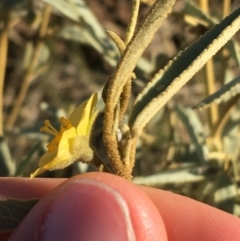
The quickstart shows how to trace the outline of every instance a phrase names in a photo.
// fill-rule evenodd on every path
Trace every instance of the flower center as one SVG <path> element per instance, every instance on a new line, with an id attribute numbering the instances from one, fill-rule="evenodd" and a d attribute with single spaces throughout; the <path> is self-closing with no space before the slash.
<path id="1" fill-rule="evenodd" d="M 58 145 L 61 139 L 62 135 L 64 132 L 72 127 L 72 125 L 69 120 L 64 118 L 65 117 L 61 117 L 60 120 L 61 127 L 60 125 L 60 130 L 58 131 L 52 126 L 49 120 L 45 120 L 44 122 L 44 126 L 40 128 L 40 131 L 43 132 L 47 133 L 54 136 L 54 137 L 49 143 L 47 146 L 48 150 L 48 152 L 56 152 L 58 147 Z"/>

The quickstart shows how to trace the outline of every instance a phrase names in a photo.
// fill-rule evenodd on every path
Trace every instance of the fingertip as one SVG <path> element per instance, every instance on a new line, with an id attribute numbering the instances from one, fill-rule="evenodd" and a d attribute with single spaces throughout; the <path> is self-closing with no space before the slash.
<path id="1" fill-rule="evenodd" d="M 158 211 L 146 194 L 133 184 L 119 177 L 110 174 L 98 173 L 89 173 L 72 178 L 60 185 L 51 193 L 42 199 L 19 226 L 9 240 L 19 240 L 20 236 L 22 240 L 32 240 L 37 237 L 43 240 L 59 240 L 78 240 L 81 236 L 81 240 L 132 240 L 144 241 L 149 240 L 154 241 L 167 240 L 164 224 Z"/>
<path id="2" fill-rule="evenodd" d="M 240 234 L 240 219 L 228 213 L 222 211 L 203 203 L 194 200 L 190 198 L 186 197 L 162 190 L 157 190 L 153 188 L 141 187 L 142 190 L 149 196 L 163 218 L 169 240 L 188 241 L 199 241 L 203 240 L 214 241 L 235 241 L 239 240 Z"/>

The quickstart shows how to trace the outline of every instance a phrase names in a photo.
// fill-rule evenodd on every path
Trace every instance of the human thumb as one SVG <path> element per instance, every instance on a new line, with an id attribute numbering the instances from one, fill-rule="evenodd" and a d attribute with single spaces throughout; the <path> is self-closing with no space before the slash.
<path id="1" fill-rule="evenodd" d="M 114 175 L 102 173 L 88 173 L 70 179 L 58 186 L 50 193 L 40 200 L 38 204 L 34 207 L 10 237 L 9 241 L 20 240 L 29 241 L 34 240 L 51 241 L 55 240 L 62 241 L 79 241 L 96 241 L 126 241 L 154 241 L 167 240 L 165 228 L 161 217 L 158 211 L 149 198 L 135 185 L 128 181 Z"/>

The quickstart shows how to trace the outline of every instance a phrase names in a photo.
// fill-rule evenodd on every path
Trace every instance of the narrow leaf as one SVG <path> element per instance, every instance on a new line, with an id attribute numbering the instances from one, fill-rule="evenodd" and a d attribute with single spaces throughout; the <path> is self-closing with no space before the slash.
<path id="1" fill-rule="evenodd" d="M 206 177 L 203 175 L 196 174 L 190 171 L 191 167 L 185 167 L 183 168 L 179 168 L 172 170 L 163 171 L 153 175 L 145 177 L 137 177 L 133 179 L 133 183 L 141 185 L 144 185 L 153 187 L 157 187 L 170 184 L 176 184 L 193 183 L 203 181 Z"/>
<path id="2" fill-rule="evenodd" d="M 40 148 L 42 144 L 42 141 L 39 141 L 31 148 L 30 149 L 26 156 L 22 158 L 22 159 L 17 166 L 16 169 L 14 176 L 19 176 L 23 175 L 23 173 L 26 167 L 28 167 L 30 163 L 31 159 L 36 152 L 39 151 Z"/>
<path id="3" fill-rule="evenodd" d="M 232 40 L 228 42 L 226 46 L 230 53 L 230 54 L 234 59 L 239 67 L 240 67 L 240 48 L 239 43 L 233 40 Z"/>
<path id="4" fill-rule="evenodd" d="M 136 27 L 138 15 L 140 4 L 140 0 L 133 0 L 132 3 L 133 1 L 132 5 L 133 3 L 132 10 L 132 15 L 127 29 L 127 33 L 124 43 L 127 45 L 130 41 L 134 33 Z"/>
<path id="5" fill-rule="evenodd" d="M 58 36 L 62 38 L 79 42 L 90 46 L 94 48 L 97 52 L 101 54 L 108 63 L 113 66 L 116 65 L 117 60 L 119 59 L 119 55 L 117 49 L 110 41 L 107 37 L 103 39 L 99 38 L 98 36 L 94 36 L 92 31 L 87 27 L 82 27 L 71 25 L 73 26 L 66 26 L 61 29 L 58 34 Z"/>
<path id="6" fill-rule="evenodd" d="M 10 10 L 15 7 L 20 5 L 20 4 L 22 5 L 29 2 L 29 0 L 1 0 L 0 3 L 0 8 L 2 7 L 4 11 L 9 10 Z"/>
<path id="7" fill-rule="evenodd" d="M 16 164 L 12 159 L 9 148 L 6 141 L 4 137 L 0 137 L 0 176 L 12 176 L 14 173 L 16 168 Z"/>
<path id="8" fill-rule="evenodd" d="M 220 89 L 216 92 L 214 94 L 210 95 L 201 101 L 196 105 L 192 108 L 196 109 L 200 109 L 208 107 L 211 103 L 219 104 L 219 103 L 228 101 L 231 97 L 235 96 L 235 95 L 240 93 L 240 75 L 233 80 L 226 84 Z"/>
<path id="9" fill-rule="evenodd" d="M 233 183 L 232 179 L 228 176 L 224 174 L 220 174 L 217 178 L 216 183 L 215 181 L 216 187 L 216 189 L 214 193 L 213 192 L 214 197 L 214 201 L 217 207 L 222 210 L 232 213 L 235 201 L 236 198 L 238 194 L 237 191 L 237 185 Z"/>
<path id="10" fill-rule="evenodd" d="M 159 71 L 159 79 L 156 79 L 147 86 L 145 91 L 139 95 L 135 103 L 129 123 L 132 128 L 133 134 L 140 134 L 142 130 L 149 121 L 156 113 L 160 109 L 164 106 L 169 99 L 206 63 L 221 47 L 225 45 L 234 34 L 238 31 L 240 24 L 240 8 L 239 8 L 226 18 L 219 24 L 215 26 L 195 43 L 185 50 L 177 55 L 177 57 L 166 66 L 163 70 Z"/>
<path id="11" fill-rule="evenodd" d="M 80 0 L 66 0 L 68 1 L 60 0 L 53 1 L 49 0 L 41 0 L 44 2 L 49 4 L 58 10 L 64 15 L 78 23 L 81 22 L 81 27 L 77 26 L 68 26 L 61 29 L 59 35 L 63 37 L 68 39 L 72 39 L 76 41 L 84 42 L 94 47 L 107 61 L 109 63 L 113 66 L 116 64 L 118 57 L 117 49 L 107 36 L 105 31 L 92 12 L 85 2 L 86 1 Z"/>
<path id="12" fill-rule="evenodd" d="M 24 218 L 32 208 L 39 200 L 39 199 L 20 200 L 16 199 L 8 199 L 6 200 L 0 200 L 0 232 L 6 232 L 11 231 L 18 226 L 18 225 Z"/>
<path id="13" fill-rule="evenodd" d="M 207 146 L 205 145 L 205 141 L 203 128 L 201 123 L 196 114 L 191 108 L 187 108 L 183 106 L 177 105 L 176 105 L 175 109 L 177 113 L 185 127 L 190 137 L 192 142 L 195 146 L 199 161 L 204 162 L 206 158 L 206 156 L 208 152 Z"/>
<path id="14" fill-rule="evenodd" d="M 122 39 L 116 34 L 112 31 L 108 30 L 107 31 L 107 32 L 109 36 L 113 41 L 116 45 L 119 51 L 120 55 L 122 54 L 126 46 Z"/>
<path id="15" fill-rule="evenodd" d="M 219 22 L 219 20 L 206 13 L 192 2 L 187 2 L 181 12 L 181 14 L 187 14 L 191 16 L 202 20 L 207 22 L 208 23 L 210 27 L 212 27 Z M 227 43 L 226 47 L 230 52 L 231 55 L 235 60 L 239 67 L 240 65 L 239 50 L 239 46 L 237 42 L 233 40 L 231 40 Z"/>
<path id="16" fill-rule="evenodd" d="M 180 12 L 183 14 L 187 14 L 193 17 L 201 19 L 207 22 L 210 26 L 214 26 L 218 21 L 212 17 L 208 14 L 206 13 L 192 2 L 186 2 L 186 3 L 182 11 Z"/>

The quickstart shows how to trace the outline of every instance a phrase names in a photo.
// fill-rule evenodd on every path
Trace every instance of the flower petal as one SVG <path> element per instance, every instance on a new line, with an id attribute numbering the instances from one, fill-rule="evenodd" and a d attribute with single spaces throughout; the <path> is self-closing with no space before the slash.
<path id="1" fill-rule="evenodd" d="M 39 162 L 39 167 L 36 171 L 31 174 L 31 178 L 48 170 L 53 170 L 62 169 L 68 166 L 78 159 L 84 162 L 89 162 L 93 159 L 94 153 L 92 149 L 89 144 L 89 137 L 93 123 L 97 115 L 97 111 L 94 109 L 97 103 L 98 98 L 96 93 L 91 96 L 89 100 L 83 103 L 76 109 L 72 112 L 69 118 L 71 125 L 66 128 L 64 124 L 65 122 L 61 124 L 61 129 L 58 136 L 59 138 L 57 142 L 52 140 L 52 144 L 54 148 L 49 148 L 47 152 L 42 156 Z"/>
<path id="2" fill-rule="evenodd" d="M 62 135 L 58 148 L 56 152 L 51 152 L 47 151 L 41 158 L 39 163 L 39 167 L 36 171 L 31 174 L 31 178 L 40 174 L 48 170 L 53 170 L 62 169 L 68 166 L 74 162 L 75 160 L 75 156 L 73 156 L 71 150 L 74 140 L 76 136 L 76 130 L 73 126 L 71 128 L 65 131 Z"/>
<path id="3" fill-rule="evenodd" d="M 42 173 L 49 170 L 50 171 L 62 169 L 68 166 L 74 162 L 75 160 L 73 156 L 66 150 L 60 150 L 57 155 L 52 159 L 52 153 L 46 153 L 41 157 L 41 161 L 44 162 L 49 162 L 44 165 L 40 166 L 36 171 L 31 174 L 31 178 L 41 174 Z"/>
<path id="4" fill-rule="evenodd" d="M 48 170 L 42 168 L 38 168 L 35 172 L 31 173 L 30 178 L 32 178 L 41 174 L 46 171 Z"/>
<path id="5" fill-rule="evenodd" d="M 93 125 L 98 115 L 99 111 L 100 110 L 93 110 L 93 111 L 90 118 L 88 126 L 86 135 L 89 137 L 90 136 Z"/>
<path id="6" fill-rule="evenodd" d="M 42 167 L 49 163 L 57 156 L 57 152 L 52 152 L 54 153 L 49 152 L 45 152 L 47 153 L 44 153 L 42 157 L 40 159 L 38 166 L 41 167 Z"/>
<path id="7" fill-rule="evenodd" d="M 39 167 L 45 166 L 47 164 L 51 162 L 57 156 L 61 155 L 62 151 L 70 152 L 70 146 L 69 139 L 70 139 L 76 136 L 76 129 L 73 127 L 71 127 L 71 128 L 63 132 L 63 133 L 59 142 L 57 151 L 55 152 L 46 152 L 40 159 L 39 163 Z"/>
<path id="8" fill-rule="evenodd" d="M 74 162 L 75 160 L 74 158 L 68 150 L 62 149 L 64 150 L 59 150 L 58 154 L 48 163 L 40 167 L 41 168 L 48 170 L 55 170 L 62 169 L 68 166 Z"/>
<path id="9" fill-rule="evenodd" d="M 77 108 L 72 112 L 69 118 L 71 124 L 77 128 L 77 134 L 80 135 L 88 135 L 89 133 L 89 127 L 91 130 L 91 126 L 88 125 L 92 123 L 91 122 L 90 120 L 98 100 L 97 93 L 94 93 L 90 98 L 89 100 L 84 102 Z"/>

